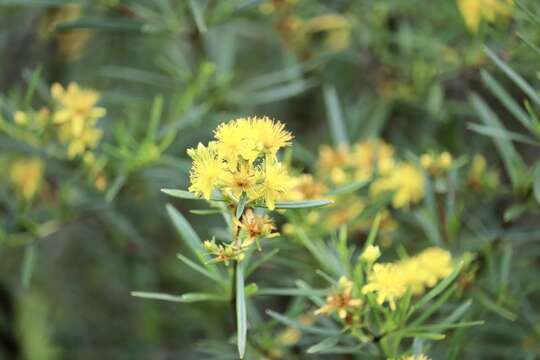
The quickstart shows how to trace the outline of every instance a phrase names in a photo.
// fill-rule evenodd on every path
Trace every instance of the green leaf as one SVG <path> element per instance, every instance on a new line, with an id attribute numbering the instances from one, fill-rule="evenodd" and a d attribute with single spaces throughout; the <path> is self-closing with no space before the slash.
<path id="1" fill-rule="evenodd" d="M 366 241 L 364 249 L 368 246 L 373 245 L 377 236 L 381 218 L 381 214 L 379 212 L 375 217 L 369 232 L 368 237 Z"/>
<path id="2" fill-rule="evenodd" d="M 223 285 L 224 281 L 222 277 L 214 273 L 212 273 L 207 270 L 201 266 L 197 264 L 181 254 L 177 254 L 177 258 L 190 267 L 195 271 L 220 284 Z"/>
<path id="3" fill-rule="evenodd" d="M 191 213 L 197 215 L 208 215 L 221 214 L 222 212 L 221 210 L 217 209 L 193 209 L 188 211 Z"/>
<path id="4" fill-rule="evenodd" d="M 75 29 L 91 29 L 104 31 L 121 32 L 142 32 L 144 23 L 136 21 L 114 18 L 107 19 L 107 18 L 95 19 L 81 19 L 67 22 L 63 22 L 55 27 L 55 32 L 60 32 Z"/>
<path id="5" fill-rule="evenodd" d="M 203 264 L 207 270 L 217 277 L 220 277 L 216 266 L 212 264 L 208 264 L 209 259 L 207 256 L 200 239 L 189 223 L 182 214 L 175 209 L 172 205 L 168 204 L 166 206 L 167 212 L 175 227 L 181 237 L 195 255 L 201 264 Z"/>
<path id="6" fill-rule="evenodd" d="M 479 125 L 479 124 L 470 123 L 467 127 L 472 130 L 480 134 L 495 138 L 511 140 L 512 141 L 519 142 L 524 144 L 536 146 L 540 145 L 539 142 L 525 135 L 500 128 L 496 128 L 488 126 Z"/>
<path id="7" fill-rule="evenodd" d="M 327 294 L 327 290 L 311 289 L 287 288 L 263 288 L 258 290 L 257 295 L 261 295 L 284 296 L 303 297 L 310 296 L 323 296 Z"/>
<path id="8" fill-rule="evenodd" d="M 536 163 L 536 168 L 533 174 L 533 190 L 536 201 L 540 204 L 540 161 Z"/>
<path id="9" fill-rule="evenodd" d="M 330 127 L 330 131 L 335 145 L 337 146 L 342 145 L 348 146 L 349 142 L 347 135 L 347 132 L 343 117 L 342 112 L 337 93 L 335 87 L 330 85 L 326 85 L 323 89 L 324 100 L 325 102 L 327 115 Z"/>
<path id="10" fill-rule="evenodd" d="M 337 187 L 328 192 L 328 196 L 333 196 L 347 194 L 355 192 L 365 187 L 369 184 L 369 181 L 355 181 L 339 187 Z"/>
<path id="11" fill-rule="evenodd" d="M 517 320 L 517 315 L 509 310 L 506 309 L 492 300 L 482 291 L 478 289 L 473 295 L 475 299 L 487 309 L 490 310 L 498 315 L 511 321 Z"/>
<path id="12" fill-rule="evenodd" d="M 204 18 L 203 13 L 203 9 L 201 8 L 199 0 L 188 0 L 188 5 L 193 16 L 196 25 L 199 32 L 203 34 L 207 31 L 207 27 Z"/>
<path id="13" fill-rule="evenodd" d="M 410 314 L 421 308 L 447 288 L 454 280 L 460 272 L 463 266 L 464 260 L 462 260 L 458 265 L 457 264 L 451 274 L 441 281 L 433 288 L 428 292 L 415 304 L 411 308 Z"/>
<path id="14" fill-rule="evenodd" d="M 339 337 L 331 337 L 333 338 L 329 338 L 323 339 L 323 340 L 308 348 L 307 351 L 308 354 L 312 354 L 319 353 L 319 352 L 327 350 L 335 346 L 339 341 Z"/>
<path id="15" fill-rule="evenodd" d="M 493 139 L 498 150 L 502 158 L 514 188 L 518 188 L 521 184 L 521 177 L 524 171 L 525 164 L 517 152 L 512 143 L 509 139 L 500 138 L 496 138 Z M 471 103 L 476 110 L 482 120 L 488 127 L 505 130 L 497 116 L 488 106 L 480 96 L 473 94 L 470 98 Z"/>
<path id="16" fill-rule="evenodd" d="M 276 202 L 275 207 L 277 209 L 297 209 L 308 208 L 319 207 L 335 203 L 331 200 L 319 199 L 315 199 L 313 200 L 291 201 L 286 201 Z"/>
<path id="17" fill-rule="evenodd" d="M 192 200 L 206 200 L 203 198 L 197 197 L 196 195 L 188 191 L 177 189 L 161 189 L 161 193 L 162 192 L 168 195 L 176 198 Z M 224 200 L 220 197 L 216 196 L 212 196 L 210 200 L 217 201 L 222 201 Z"/>
<path id="18" fill-rule="evenodd" d="M 163 106 L 163 96 L 157 95 L 154 99 L 152 106 L 149 125 L 146 136 L 146 141 L 151 141 L 151 142 L 155 141 L 161 118 Z"/>
<path id="19" fill-rule="evenodd" d="M 148 292 L 134 291 L 130 293 L 132 296 L 147 299 L 160 300 L 165 301 L 186 303 L 190 303 L 204 301 L 227 301 L 228 299 L 222 295 L 215 294 L 209 293 L 188 293 L 181 295 L 173 295 L 164 293 L 152 292 Z"/>
<path id="20" fill-rule="evenodd" d="M 21 283 L 24 288 L 28 288 L 35 266 L 37 258 L 37 254 L 36 245 L 32 242 L 26 245 L 23 257 L 22 265 L 21 278 Z"/>
<path id="21" fill-rule="evenodd" d="M 526 94 L 530 97 L 529 98 L 539 106 L 540 106 L 540 97 L 534 89 L 518 74 L 509 66 L 497 57 L 490 49 L 486 47 L 485 51 L 488 56 L 519 88 Z"/>
<path id="22" fill-rule="evenodd" d="M 238 203 L 236 209 L 236 214 L 235 214 L 237 219 L 240 219 L 244 211 L 246 204 L 248 200 L 247 194 L 244 192 L 242 192 Z"/>
<path id="23" fill-rule="evenodd" d="M 323 335 L 334 336 L 339 335 L 340 331 L 336 330 L 313 326 L 303 324 L 288 317 L 270 310 L 265 311 L 269 316 L 273 318 L 279 322 L 307 333 Z"/>
<path id="24" fill-rule="evenodd" d="M 235 283 L 236 293 L 235 295 L 236 299 L 236 307 L 237 329 L 237 343 L 238 351 L 240 359 L 244 358 L 246 348 L 247 330 L 247 323 L 246 306 L 245 299 L 244 276 L 242 261 L 236 264 L 236 285 Z"/>
<path id="25" fill-rule="evenodd" d="M 277 209 L 297 209 L 319 207 L 334 203 L 332 200 L 322 199 L 312 199 L 314 200 L 290 201 L 280 201 L 276 202 L 275 207 Z M 184 199 L 195 200 L 206 200 L 198 197 L 196 195 L 188 191 L 177 189 L 161 189 L 161 193 L 162 192 L 173 197 Z M 209 200 L 216 201 L 225 201 L 221 196 L 215 194 Z M 255 206 L 261 208 L 266 208 L 266 206 L 262 205 Z"/>
<path id="26" fill-rule="evenodd" d="M 534 132 L 534 126 L 531 120 L 527 114 L 517 103 L 505 89 L 486 71 L 482 69 L 481 76 L 483 81 L 490 90 L 524 127 Z"/>
<path id="27" fill-rule="evenodd" d="M 270 260 L 273 256 L 279 252 L 279 248 L 275 248 L 268 252 L 263 255 L 264 256 L 257 257 L 257 260 L 256 260 L 251 263 L 250 263 L 245 272 L 245 276 L 248 277 L 259 267 L 266 262 Z"/>

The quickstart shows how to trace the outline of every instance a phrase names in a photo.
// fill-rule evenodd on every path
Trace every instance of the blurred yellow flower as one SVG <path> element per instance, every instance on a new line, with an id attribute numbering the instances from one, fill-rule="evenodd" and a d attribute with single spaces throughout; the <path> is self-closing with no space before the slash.
<path id="1" fill-rule="evenodd" d="M 393 191 L 394 193 L 392 201 L 393 208 L 401 208 L 410 206 L 410 205 L 419 201 L 423 198 L 425 189 L 425 180 L 421 171 L 414 165 L 407 163 L 401 163 L 392 168 L 386 175 L 374 181 L 370 188 L 370 193 L 375 196 L 388 191 Z"/>
<path id="2" fill-rule="evenodd" d="M 370 245 L 365 248 L 360 257 L 361 260 L 371 264 L 372 263 L 373 263 L 379 258 L 381 254 L 380 250 L 378 246 Z"/>
<path id="3" fill-rule="evenodd" d="M 46 15 L 38 28 L 39 34 L 43 39 L 49 38 L 50 34 L 54 34 L 54 37 L 59 53 L 68 59 L 76 59 L 80 54 L 95 32 L 91 29 L 73 29 L 62 31 L 55 31 L 57 26 L 62 23 L 73 21 L 80 19 L 82 15 L 82 7 L 78 4 L 71 4 L 69 5 L 61 6 L 50 11 Z"/>
<path id="4" fill-rule="evenodd" d="M 26 200 L 31 200 L 39 190 L 43 181 L 44 163 L 38 159 L 21 159 L 16 161 L 11 165 L 10 172 L 10 181 L 17 193 Z"/>
<path id="5" fill-rule="evenodd" d="M 400 270 L 395 264 L 391 263 L 380 264 L 375 263 L 369 275 L 367 284 L 363 286 L 362 291 L 363 295 L 374 291 L 377 295 L 377 302 L 382 305 L 384 302 L 388 302 L 391 310 L 396 310 L 396 301 L 404 295 L 407 289 L 407 287 L 403 275 Z"/>
<path id="6" fill-rule="evenodd" d="M 447 277 L 452 272 L 453 268 L 452 258 L 450 253 L 443 249 L 435 247 L 431 247 L 426 249 L 416 256 L 403 260 L 397 262 L 396 265 L 403 275 L 406 286 L 410 288 L 413 293 L 417 295 L 423 293 L 425 289 L 435 286 L 437 282 Z"/>
<path id="7" fill-rule="evenodd" d="M 499 181 L 498 173 L 494 170 L 490 170 L 487 166 L 487 162 L 484 156 L 480 154 L 476 154 L 473 159 L 472 163 L 469 170 L 468 178 L 468 182 L 471 187 L 475 190 L 479 191 L 488 188 L 494 188 L 498 185 Z"/>
<path id="8" fill-rule="evenodd" d="M 68 144 L 68 157 L 73 158 L 77 156 L 82 155 L 88 150 L 96 147 L 102 138 L 102 131 L 96 125 L 98 120 L 106 114 L 105 108 L 95 106 L 99 99 L 99 95 L 96 91 L 80 88 L 76 83 L 71 83 L 64 89 L 61 84 L 56 83 L 51 86 L 51 94 L 53 98 L 57 103 L 58 107 L 52 116 L 53 122 L 59 126 L 58 131 L 59 140 L 63 143 Z"/>
<path id="9" fill-rule="evenodd" d="M 513 0 L 458 0 L 458 6 L 461 13 L 468 28 L 472 32 L 477 32 L 479 28 L 481 21 L 484 20 L 492 23 L 498 16 L 502 17 L 506 17 L 511 15 L 514 4 Z"/>
<path id="10" fill-rule="evenodd" d="M 73 137 L 79 137 L 87 126 L 93 127 L 98 119 L 106 115 L 106 109 L 96 106 L 99 99 L 99 93 L 92 90 L 80 88 L 76 83 L 70 83 L 65 89 L 58 83 L 54 83 L 51 88 L 51 94 L 53 99 L 57 101 L 60 107 L 53 115 L 54 122 L 57 124 L 69 125 Z"/>
<path id="11" fill-rule="evenodd" d="M 453 158 L 450 153 L 445 151 L 439 154 L 429 153 L 422 154 L 420 158 L 420 162 L 423 168 L 427 171 L 432 175 L 437 176 L 446 173 L 451 167 L 453 162 Z"/>
<path id="12" fill-rule="evenodd" d="M 423 354 L 418 354 L 420 355 L 411 355 L 402 357 L 401 360 L 431 360 L 430 358 Z"/>

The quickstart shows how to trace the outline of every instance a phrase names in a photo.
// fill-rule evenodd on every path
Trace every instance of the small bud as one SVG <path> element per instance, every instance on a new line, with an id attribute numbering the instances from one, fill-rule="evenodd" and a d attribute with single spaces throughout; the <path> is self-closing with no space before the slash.
<path id="1" fill-rule="evenodd" d="M 366 248 L 363 252 L 360 257 L 361 260 L 371 264 L 372 263 L 373 263 L 379 258 L 381 254 L 380 250 L 378 246 L 369 245 Z"/>

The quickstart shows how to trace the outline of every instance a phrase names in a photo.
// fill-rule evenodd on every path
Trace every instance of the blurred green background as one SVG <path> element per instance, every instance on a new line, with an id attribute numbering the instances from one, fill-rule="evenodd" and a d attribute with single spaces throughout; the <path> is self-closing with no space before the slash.
<path id="1" fill-rule="evenodd" d="M 207 286 L 192 270 L 182 265 L 174 255 L 185 250 L 164 209 L 170 201 L 187 216 L 202 238 L 210 236 L 221 219 L 190 215 L 187 210 L 198 205 L 167 199 L 160 188 L 187 188 L 190 163 L 185 149 L 209 140 L 217 123 L 242 116 L 265 115 L 281 120 L 296 135 L 293 162 L 298 169 L 313 170 L 320 144 L 334 144 L 343 131 L 351 141 L 379 136 L 403 153 L 448 150 L 456 157 L 482 152 L 494 166 L 505 169 L 492 138 L 471 130 L 469 123 L 480 118 L 470 101 L 472 91 L 481 95 L 510 131 L 521 131 L 519 124 L 482 81 L 481 68 L 490 71 L 515 99 L 521 99 L 524 92 L 489 59 L 486 47 L 527 81 L 538 85 L 540 29 L 540 2 L 523 0 L 494 15 L 467 9 L 467 1 L 389 0 L 345 0 L 325 1 L 277 0 L 167 0 L 145 1 L 102 0 L 71 2 L 56 0 L 4 0 L 0 2 L 0 111 L 4 122 L 10 122 L 17 110 L 37 109 L 50 103 L 49 86 L 73 82 L 101 93 L 99 103 L 108 113 L 99 123 L 104 135 L 95 153 L 102 162 L 98 175 L 87 170 L 80 160 L 55 158 L 45 147 L 33 146 L 2 128 L 0 132 L 0 355 L 7 359 L 205 359 L 196 345 L 201 339 L 228 339 L 234 327 L 227 311 L 213 303 L 182 304 L 146 301 L 129 296 L 132 289 L 181 293 Z M 516 326 L 522 333 L 513 340 L 504 326 L 483 340 L 479 349 L 489 358 L 513 358 L 497 346 L 498 335 L 505 339 L 504 348 L 515 354 L 523 350 L 525 340 L 539 342 L 538 315 L 538 230 L 519 245 L 528 248 L 529 277 L 521 272 L 516 278 L 532 297 L 514 308 L 525 307 L 535 325 Z M 511 187 L 507 172 L 500 170 L 506 192 L 482 210 L 501 222 L 492 226 L 528 228 L 538 223 L 538 212 L 530 213 L 531 182 Z M 11 163 L 22 157 L 40 157 L 46 164 L 41 194 L 28 203 L 14 192 L 8 176 Z M 538 147 L 517 142 L 517 150 L 530 169 L 539 156 Z M 260 307 L 283 308 L 288 300 L 265 298 Z M 514 208 L 516 224 L 502 221 L 511 204 L 523 205 Z M 271 279 L 285 274 L 272 268 L 257 277 Z M 332 125 L 335 117 L 342 119 L 345 130 Z M 297 358 L 316 358 L 296 351 Z M 153 131 L 153 118 L 161 121 Z"/>

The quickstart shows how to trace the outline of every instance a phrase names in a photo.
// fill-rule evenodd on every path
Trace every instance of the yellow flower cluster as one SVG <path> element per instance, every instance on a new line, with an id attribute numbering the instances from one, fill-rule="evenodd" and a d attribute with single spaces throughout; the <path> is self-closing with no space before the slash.
<path id="1" fill-rule="evenodd" d="M 334 293 L 328 296 L 324 305 L 315 311 L 315 315 L 330 315 L 336 312 L 341 319 L 346 320 L 353 311 L 359 308 L 362 304 L 362 300 L 353 296 L 353 284 L 349 279 L 344 276 L 342 276 L 339 280 Z"/>
<path id="2" fill-rule="evenodd" d="M 375 196 L 385 192 L 394 192 L 392 200 L 392 204 L 394 208 L 401 208 L 410 206 L 410 205 L 419 201 L 423 198 L 425 193 L 425 180 L 423 174 L 415 165 L 408 163 L 400 163 L 395 166 L 389 171 L 374 181 L 370 188 L 370 193 Z"/>
<path id="3" fill-rule="evenodd" d="M 396 310 L 396 301 L 404 295 L 408 289 L 415 295 L 421 294 L 426 288 L 433 287 L 436 283 L 449 275 L 453 269 L 452 258 L 448 251 L 435 247 L 431 247 L 413 257 L 393 263 L 374 264 L 369 275 L 368 282 L 362 289 L 362 293 L 366 294 L 372 292 L 377 293 L 377 301 L 380 305 L 387 301 L 392 310 Z"/>
<path id="4" fill-rule="evenodd" d="M 477 32 L 479 28 L 481 21 L 484 20 L 492 23 L 497 17 L 506 17 L 511 15 L 514 4 L 513 0 L 458 0 L 458 6 L 461 13 L 468 28 L 472 32 Z"/>
<path id="5" fill-rule="evenodd" d="M 275 208 L 275 202 L 283 197 L 294 185 L 294 181 L 288 173 L 287 168 L 277 159 L 277 153 L 280 148 L 291 144 L 292 134 L 284 129 L 284 125 L 278 121 L 274 121 L 266 117 L 260 118 L 255 117 L 237 119 L 219 125 L 215 132 L 215 141 L 211 141 L 207 146 L 200 144 L 195 148 L 188 149 L 188 154 L 193 160 L 190 176 L 191 185 L 188 190 L 209 200 L 214 190 L 218 190 L 223 197 L 234 202 L 238 202 L 242 196 L 246 196 L 249 202 L 262 201 L 271 210 Z"/>
<path id="6" fill-rule="evenodd" d="M 57 109 L 53 115 L 53 122 L 59 126 L 58 131 L 58 135 L 61 142 L 68 145 L 68 157 L 73 158 L 79 155 L 83 155 L 87 150 L 95 148 L 101 139 L 102 135 L 102 131 L 97 126 L 97 121 L 105 115 L 106 111 L 104 108 L 95 106 L 99 99 L 99 93 L 92 90 L 80 88 L 76 83 L 70 83 L 67 88 L 63 88 L 60 84 L 56 83 L 51 86 L 51 95 L 58 105 Z"/>
<path id="7" fill-rule="evenodd" d="M 451 167 L 453 162 L 453 158 L 450 153 L 445 151 L 439 154 L 431 153 L 426 153 L 421 155 L 420 160 L 422 167 L 432 175 L 437 176 L 441 175 L 447 172 Z"/>
<path id="8" fill-rule="evenodd" d="M 14 162 L 11 166 L 9 174 L 10 174 L 10 180 L 12 185 L 18 194 L 25 200 L 31 200 L 40 189 L 43 179 L 44 165 L 42 161 L 38 159 L 21 159 Z"/>
<path id="9" fill-rule="evenodd" d="M 453 270 L 452 258 L 450 253 L 443 249 L 435 247 L 431 247 L 426 249 L 419 254 L 413 257 L 399 261 L 396 264 L 401 273 L 406 286 L 411 289 L 412 293 L 416 295 L 422 294 L 426 288 L 430 288 L 434 286 L 441 280 L 447 277 Z"/>
<path id="10" fill-rule="evenodd" d="M 396 158 L 394 148 L 380 139 L 369 139 L 354 145 L 350 150 L 343 147 L 335 149 L 328 146 L 321 147 L 319 155 L 318 168 L 319 177 L 335 185 L 341 185 L 353 182 L 374 179 L 370 187 L 370 192 L 373 196 L 377 196 L 384 192 L 394 191 L 392 204 L 396 208 L 406 207 L 422 199 L 424 195 L 424 180 L 421 170 L 413 164 L 405 162 L 399 162 Z"/>
<path id="11" fill-rule="evenodd" d="M 394 148 L 390 145 L 379 139 L 369 139 L 352 146 L 350 150 L 343 147 L 335 149 L 328 146 L 322 146 L 319 153 L 318 169 L 320 177 L 325 179 L 327 174 L 330 181 L 334 184 L 338 185 L 354 181 L 358 181 L 367 180 L 378 172 L 385 173 L 391 170 L 395 166 L 394 152 Z"/>

